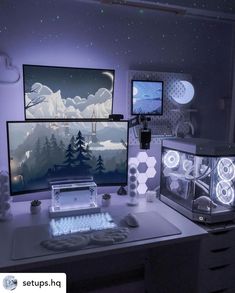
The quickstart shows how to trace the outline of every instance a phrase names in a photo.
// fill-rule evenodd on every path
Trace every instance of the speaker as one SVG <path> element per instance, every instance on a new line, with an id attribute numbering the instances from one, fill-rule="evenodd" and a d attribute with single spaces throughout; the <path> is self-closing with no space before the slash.
<path id="1" fill-rule="evenodd" d="M 0 221 L 4 221 L 10 219 L 11 219 L 12 216 L 10 203 L 10 199 L 9 180 L 9 176 L 7 172 L 5 171 L 0 171 Z"/>
<path id="2" fill-rule="evenodd" d="M 131 206 L 135 206 L 138 205 L 138 193 L 137 189 L 138 185 L 137 175 L 138 177 L 137 166 L 134 164 L 130 164 L 128 170 L 128 190 L 129 200 L 127 204 Z"/>

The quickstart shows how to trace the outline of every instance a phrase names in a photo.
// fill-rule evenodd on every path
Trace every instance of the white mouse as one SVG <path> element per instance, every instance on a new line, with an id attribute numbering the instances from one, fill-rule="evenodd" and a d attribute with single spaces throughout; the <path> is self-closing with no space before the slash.
<path id="1" fill-rule="evenodd" d="M 135 215 L 131 213 L 128 213 L 124 218 L 124 222 L 130 227 L 138 227 L 139 225 L 139 223 Z"/>

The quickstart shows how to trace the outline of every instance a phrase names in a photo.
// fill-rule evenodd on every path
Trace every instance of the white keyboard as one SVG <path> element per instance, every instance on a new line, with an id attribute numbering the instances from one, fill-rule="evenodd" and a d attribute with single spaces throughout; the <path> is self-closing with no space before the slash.
<path id="1" fill-rule="evenodd" d="M 56 236 L 67 235 L 72 233 L 83 232 L 96 231 L 108 229 L 115 228 L 117 227 L 109 213 L 105 212 L 104 213 L 100 212 L 100 213 L 89 214 L 74 216 L 64 217 L 52 219 L 50 222 L 50 227 L 52 235 L 52 236 Z"/>

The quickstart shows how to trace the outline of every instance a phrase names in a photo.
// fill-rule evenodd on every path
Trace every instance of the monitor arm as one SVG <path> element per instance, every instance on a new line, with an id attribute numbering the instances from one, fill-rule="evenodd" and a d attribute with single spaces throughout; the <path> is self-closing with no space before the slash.
<path id="1" fill-rule="evenodd" d="M 142 128 L 139 129 L 139 136 L 140 148 L 143 149 L 148 149 L 150 148 L 151 136 L 151 130 L 152 129 L 148 128 L 148 122 L 151 121 L 151 118 L 144 115 L 137 115 L 130 119 L 129 120 L 129 128 L 135 127 L 136 126 L 142 124 Z M 115 121 L 120 121 L 122 118 L 123 120 L 123 115 L 119 114 L 111 114 L 113 115 L 109 115 L 109 119 Z"/>
<path id="2" fill-rule="evenodd" d="M 140 124 L 142 124 L 142 128 L 139 129 L 139 136 L 140 148 L 143 149 L 148 149 L 150 148 L 151 136 L 151 130 L 152 129 L 148 128 L 148 122 L 151 121 L 151 118 L 144 115 L 138 115 L 133 118 L 129 120 L 129 128 L 134 127 Z"/>

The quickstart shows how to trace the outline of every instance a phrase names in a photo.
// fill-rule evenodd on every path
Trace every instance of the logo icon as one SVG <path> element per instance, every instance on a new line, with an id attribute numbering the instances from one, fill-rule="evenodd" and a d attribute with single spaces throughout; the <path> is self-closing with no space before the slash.
<path id="1" fill-rule="evenodd" d="M 3 287 L 7 290 L 11 291 L 15 289 L 17 287 L 17 283 L 18 283 L 16 278 L 13 276 L 10 275 L 6 276 L 3 280 Z"/>

